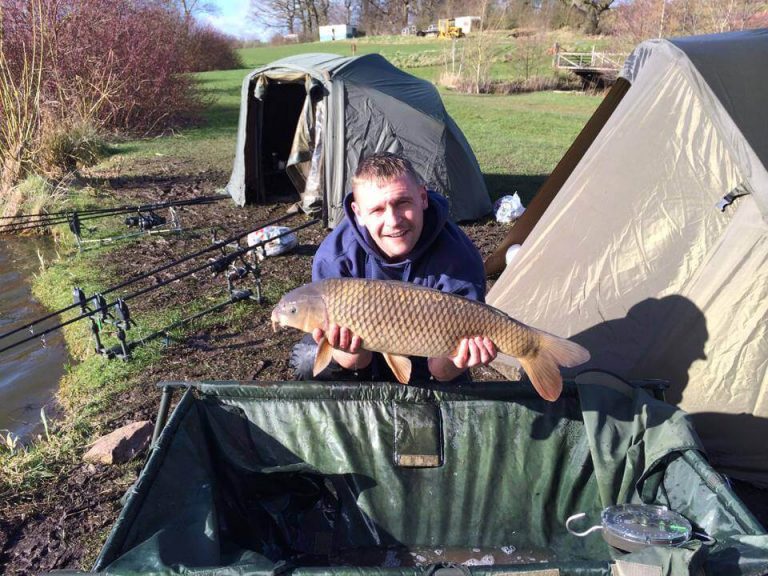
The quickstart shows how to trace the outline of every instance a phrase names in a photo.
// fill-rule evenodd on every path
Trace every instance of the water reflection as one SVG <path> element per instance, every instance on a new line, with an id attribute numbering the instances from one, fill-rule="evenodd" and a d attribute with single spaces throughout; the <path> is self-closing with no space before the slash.
<path id="1" fill-rule="evenodd" d="M 0 431 L 8 430 L 22 436 L 28 436 L 40 426 L 40 410 L 42 406 L 50 404 L 60 377 L 63 373 L 67 356 L 62 335 L 58 330 L 46 336 L 44 344 L 36 339 L 0 354 Z M 53 256 L 53 246 L 50 240 L 0 237 L 0 334 L 6 333 L 37 318 L 44 316 L 48 312 L 32 297 L 30 282 L 33 274 L 39 270 L 38 249 L 47 261 Z M 7 338 L 0 339 L 1 347 L 28 336 L 29 332 L 25 330 Z M 58 318 L 52 318 L 47 325 L 56 322 Z"/>

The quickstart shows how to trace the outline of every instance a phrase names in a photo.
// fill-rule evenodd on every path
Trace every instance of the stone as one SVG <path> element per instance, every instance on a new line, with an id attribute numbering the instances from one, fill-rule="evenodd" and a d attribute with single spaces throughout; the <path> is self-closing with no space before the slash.
<path id="1" fill-rule="evenodd" d="M 113 464 L 121 464 L 129 461 L 147 449 L 151 439 L 153 428 L 149 421 L 141 421 L 126 425 L 96 440 L 85 454 L 83 460 L 91 463 L 112 465 Z"/>

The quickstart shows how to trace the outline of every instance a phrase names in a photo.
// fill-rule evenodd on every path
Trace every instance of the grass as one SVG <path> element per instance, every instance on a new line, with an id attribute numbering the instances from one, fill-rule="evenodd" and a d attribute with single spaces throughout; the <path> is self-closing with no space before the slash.
<path id="1" fill-rule="evenodd" d="M 579 93 L 553 93 L 549 92 L 507 96 L 484 95 L 472 96 L 443 92 L 442 94 L 447 109 L 464 133 L 478 158 L 492 197 L 519 191 L 525 205 L 529 202 L 536 190 L 551 171 L 599 104 L 600 98 Z"/>
<path id="2" fill-rule="evenodd" d="M 254 68 L 268 64 L 279 59 L 299 54 L 316 53 L 327 53 L 345 56 L 372 54 L 380 54 L 389 60 L 393 61 L 418 55 L 422 57 L 441 53 L 450 42 L 442 40 L 412 37 L 387 36 L 371 38 L 362 38 L 354 40 L 341 40 L 333 42 L 316 42 L 300 44 L 291 44 L 241 49 L 239 53 L 243 62 L 247 68 Z"/>
<path id="3" fill-rule="evenodd" d="M 60 384 L 59 398 L 68 416 L 52 426 L 45 442 L 37 442 L 12 454 L 0 450 L 0 494 L 11 494 L 33 489 L 40 483 L 76 461 L 83 446 L 98 428 L 99 418 L 113 396 L 127 386 L 131 375 L 140 373 L 152 358 L 150 350 L 142 350 L 133 363 L 110 362 L 90 351 L 90 334 L 88 321 L 80 321 L 63 328 L 68 349 L 77 362 L 68 366 L 66 374 Z M 114 248 L 106 247 L 78 255 L 73 246 L 65 243 L 58 251 L 64 256 L 37 275 L 33 284 L 33 293 L 47 308 L 58 310 L 71 305 L 72 286 L 80 286 L 89 295 L 106 286 L 110 280 L 94 262 L 98 254 Z M 64 319 L 72 318 L 80 313 L 76 310 L 66 314 Z"/>

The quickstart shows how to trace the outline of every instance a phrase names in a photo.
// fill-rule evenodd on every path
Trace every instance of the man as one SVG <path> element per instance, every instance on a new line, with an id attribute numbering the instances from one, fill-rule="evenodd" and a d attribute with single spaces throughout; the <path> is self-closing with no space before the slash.
<path id="1" fill-rule="evenodd" d="M 352 182 L 352 192 L 343 200 L 346 217 L 321 244 L 313 261 L 312 281 L 330 278 L 362 278 L 405 281 L 481 301 L 485 298 L 485 278 L 481 255 L 460 228 L 448 220 L 448 205 L 444 197 L 426 189 L 408 160 L 391 153 L 377 153 L 361 161 Z M 319 379 L 356 379 L 394 380 L 381 356 L 363 348 L 359 337 L 343 326 L 330 325 L 326 334 L 318 328 L 311 336 L 317 344 L 325 336 L 334 348 L 332 366 L 319 375 Z M 440 381 L 468 380 L 467 368 L 489 364 L 496 356 L 495 346 L 488 338 L 478 335 L 462 340 L 455 356 L 448 358 L 412 358 L 412 382 L 433 379 Z M 316 346 L 306 337 L 294 350 L 291 361 L 299 379 L 311 379 Z"/>

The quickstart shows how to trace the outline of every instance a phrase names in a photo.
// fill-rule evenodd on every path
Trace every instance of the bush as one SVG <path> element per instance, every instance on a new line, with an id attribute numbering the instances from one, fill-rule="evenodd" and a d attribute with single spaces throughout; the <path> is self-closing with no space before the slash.
<path id="1" fill-rule="evenodd" d="M 575 76 L 552 75 L 544 76 L 534 76 L 510 80 L 485 80 L 478 85 L 473 79 L 447 71 L 442 73 L 438 81 L 440 85 L 460 92 L 469 93 L 494 94 L 512 94 L 551 90 L 583 90 L 583 83 Z"/>
<path id="2" fill-rule="evenodd" d="M 186 118 L 197 110 L 200 104 L 189 77 L 183 74 L 189 67 L 185 52 L 185 27 L 180 15 L 153 2 L 126 2 L 122 0 L 44 0 L 69 4 L 66 15 L 53 18 L 49 25 L 57 33 L 54 48 L 56 54 L 48 91 L 58 93 L 54 99 L 82 120 L 101 128 L 135 131 L 151 131 Z"/>
<path id="3" fill-rule="evenodd" d="M 38 156 L 39 168 L 44 175 L 54 178 L 59 178 L 70 172 L 74 172 L 78 168 L 91 166 L 108 154 L 108 146 L 97 130 L 93 125 L 81 122 L 66 121 L 47 124 L 42 128 Z"/>
<path id="4" fill-rule="evenodd" d="M 153 132 L 194 117 L 202 104 L 188 71 L 223 66 L 240 66 L 226 37 L 210 30 L 189 27 L 183 15 L 171 3 L 146 0 L 0 0 L 0 190 L 0 194 L 10 194 L 14 183 L 32 170 L 68 170 L 77 165 L 94 161 L 101 146 L 94 134 L 103 131 Z"/>
<path id="5" fill-rule="evenodd" d="M 238 69 L 245 67 L 235 49 L 235 41 L 226 35 L 207 26 L 194 26 L 189 31 L 186 46 L 186 53 L 188 61 L 187 68 L 189 72 L 200 72 L 214 70 Z"/>
<path id="6" fill-rule="evenodd" d="M 47 179 L 38 175 L 29 175 L 12 188 L 12 194 L 0 196 L 0 213 L 4 214 L 13 215 L 20 213 L 27 214 L 38 214 L 48 212 L 63 193 L 63 189 L 57 188 Z M 22 220 L 12 221 L 5 220 L 3 225 L 18 224 L 22 229 L 21 233 L 31 235 L 45 233 L 46 229 L 42 227 L 37 228 L 29 227 L 29 221 Z"/>

